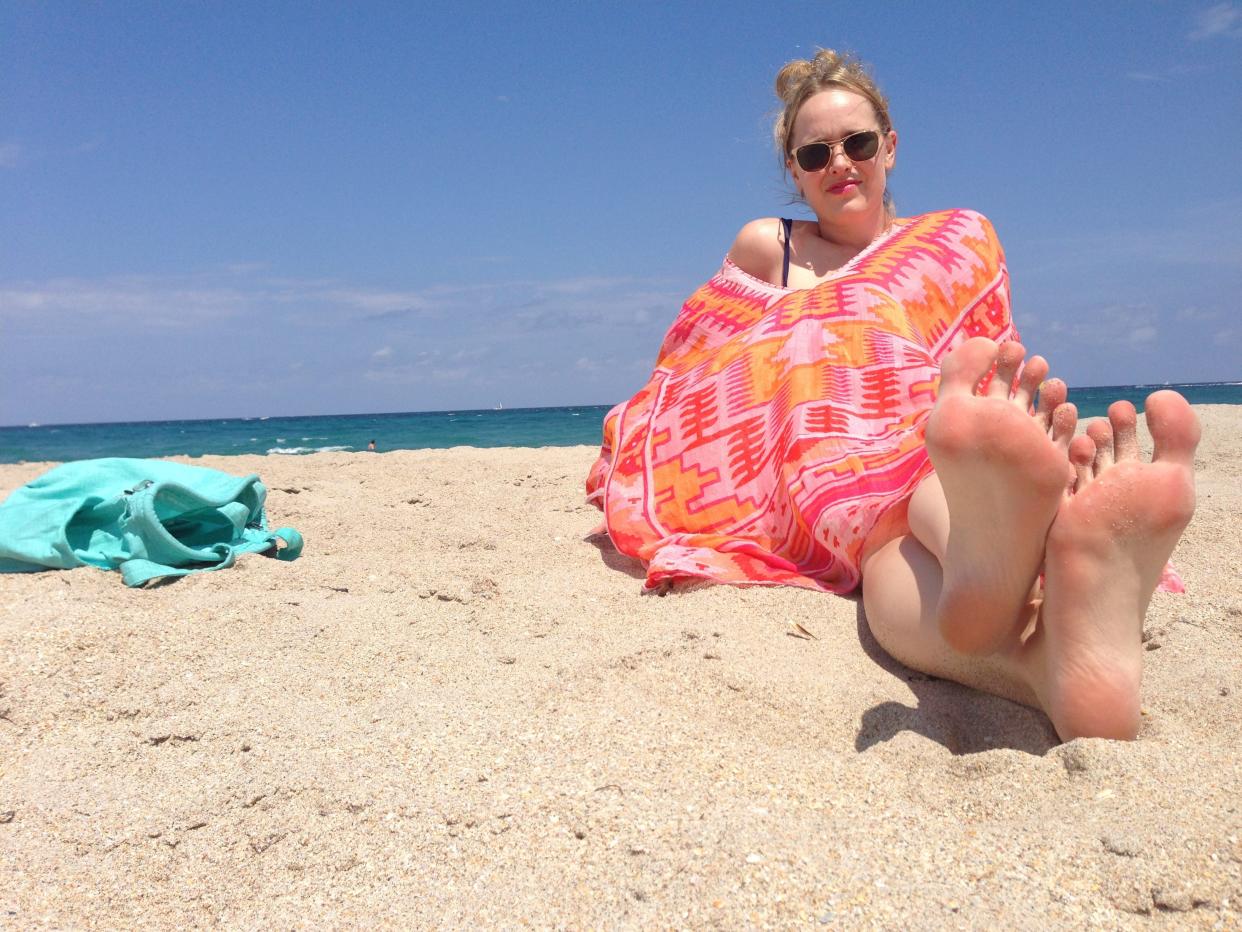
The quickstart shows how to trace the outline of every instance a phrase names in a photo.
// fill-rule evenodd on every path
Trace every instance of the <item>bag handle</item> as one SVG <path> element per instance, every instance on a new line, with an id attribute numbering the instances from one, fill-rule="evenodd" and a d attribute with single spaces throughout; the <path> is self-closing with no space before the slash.
<path id="1" fill-rule="evenodd" d="M 211 548 L 220 558 L 219 562 L 191 567 L 173 567 L 142 558 L 136 558 L 125 561 L 119 567 L 124 583 L 127 587 L 138 587 L 153 579 L 167 577 L 177 577 L 199 572 L 219 570 L 231 567 L 236 561 L 238 551 L 226 544 L 217 544 Z M 304 539 L 298 531 L 292 528 L 284 527 L 271 532 L 269 551 L 277 547 L 276 538 L 283 540 L 287 546 L 275 550 L 272 555 L 283 561 L 290 561 L 299 558 L 304 546 Z"/>
<path id="2" fill-rule="evenodd" d="M 236 562 L 236 554 L 230 546 L 221 544 L 211 548 L 222 557 L 219 562 L 192 567 L 174 567 L 142 558 L 134 558 L 124 561 L 118 568 L 127 587 L 138 587 L 155 578 L 182 576 L 197 572 L 216 570 L 230 567 Z"/>
<path id="3" fill-rule="evenodd" d="M 287 543 L 285 547 L 277 549 L 273 555 L 278 559 L 284 561 L 291 561 L 297 559 L 303 550 L 304 542 L 303 536 L 295 529 L 287 527 L 283 527 L 272 532 L 273 537 L 278 537 Z"/>

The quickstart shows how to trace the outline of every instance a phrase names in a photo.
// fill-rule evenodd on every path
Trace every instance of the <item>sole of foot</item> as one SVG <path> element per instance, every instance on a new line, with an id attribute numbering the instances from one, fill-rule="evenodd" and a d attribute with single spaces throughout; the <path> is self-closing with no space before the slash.
<path id="1" fill-rule="evenodd" d="M 1155 446 L 1151 463 L 1140 460 L 1134 407 L 1127 402 L 1113 403 L 1107 421 L 1096 421 L 1071 445 L 1071 458 L 1078 476 L 1073 494 L 1061 505 L 1047 538 L 1045 596 L 1042 611 L 1043 646 L 1042 703 L 1064 741 L 1077 737 L 1134 738 L 1139 729 L 1142 659 L 1141 630 L 1148 605 L 1166 563 L 1195 509 L 1194 454 L 1201 435 L 1198 419 L 1184 398 L 1173 391 L 1159 391 L 1146 399 L 1146 421 Z"/>
<path id="2" fill-rule="evenodd" d="M 948 507 L 950 526 L 944 562 L 944 583 L 937 611 L 941 634 L 954 649 L 969 654 L 986 654 L 1012 648 L 1021 634 L 1019 622 L 1043 560 L 1046 535 L 1071 479 L 1067 450 L 1077 419 L 1072 405 L 1065 405 L 1063 383 L 1045 383 L 1038 411 L 1031 413 L 1031 400 L 1047 372 L 1047 363 L 1036 356 L 1019 372 L 1025 351 L 1018 343 L 999 345 L 985 338 L 973 338 L 949 354 L 943 363 L 940 393 L 927 425 L 926 445 Z M 993 377 L 984 389 L 979 385 L 991 372 Z"/>

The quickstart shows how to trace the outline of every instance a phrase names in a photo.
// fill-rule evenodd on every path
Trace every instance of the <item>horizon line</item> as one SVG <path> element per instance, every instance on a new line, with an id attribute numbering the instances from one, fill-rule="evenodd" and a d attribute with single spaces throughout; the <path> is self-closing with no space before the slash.
<path id="1" fill-rule="evenodd" d="M 304 418 L 399 416 L 429 414 L 472 413 L 506 411 L 512 412 L 549 410 L 559 408 L 612 408 L 617 402 L 594 404 L 535 405 L 510 408 L 437 408 L 421 410 L 327 413 L 323 414 L 206 416 L 187 418 L 159 418 L 150 420 L 122 421 L 33 422 L 0 425 L 0 430 L 23 430 L 50 427 L 108 426 L 140 424 L 192 423 L 211 421 L 254 421 L 299 419 Z M 1068 386 L 1068 392 L 1109 389 L 1148 389 L 1158 390 L 1164 388 L 1213 386 L 1242 386 L 1242 380 L 1212 380 L 1200 382 L 1174 382 Z"/>

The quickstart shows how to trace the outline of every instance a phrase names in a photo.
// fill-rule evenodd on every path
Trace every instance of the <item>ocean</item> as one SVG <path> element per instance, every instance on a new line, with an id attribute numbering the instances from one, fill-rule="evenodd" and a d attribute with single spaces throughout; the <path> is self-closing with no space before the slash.
<path id="1" fill-rule="evenodd" d="M 257 454 L 296 455 L 332 451 L 365 451 L 373 438 L 379 452 L 403 449 L 449 448 L 455 446 L 494 447 L 524 447 L 594 445 L 600 442 L 603 419 L 610 406 L 599 406 L 253 418 L 210 419 L 125 423 L 36 425 L 0 427 L 0 462 L 61 461 L 112 456 L 142 457 Z M 1242 382 L 1072 388 L 1069 395 L 1083 418 L 1103 415 L 1111 401 L 1125 397 L 1140 407 L 1149 392 L 1166 387 L 1179 391 L 1193 404 L 1242 404 Z"/>

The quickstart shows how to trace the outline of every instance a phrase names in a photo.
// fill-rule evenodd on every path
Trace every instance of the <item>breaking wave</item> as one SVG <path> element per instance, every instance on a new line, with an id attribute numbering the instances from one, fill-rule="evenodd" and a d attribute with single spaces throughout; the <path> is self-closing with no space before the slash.
<path id="1" fill-rule="evenodd" d="M 339 446 L 307 447 L 299 446 L 297 447 L 277 447 L 269 448 L 266 452 L 267 454 L 284 455 L 301 455 L 325 452 L 338 452 L 351 450 L 352 446 Z"/>

